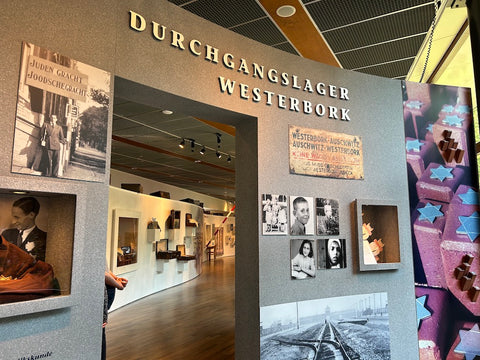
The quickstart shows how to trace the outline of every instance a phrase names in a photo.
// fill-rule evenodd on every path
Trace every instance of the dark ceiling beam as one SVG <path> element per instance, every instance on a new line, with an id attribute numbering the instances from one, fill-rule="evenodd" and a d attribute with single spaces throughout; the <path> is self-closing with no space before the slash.
<path id="1" fill-rule="evenodd" d="M 150 145 L 142 143 L 132 140 L 115 135 L 112 135 L 112 139 L 115 141 L 121 142 L 126 144 L 147 150 L 152 151 L 164 154 L 173 157 L 179 158 L 186 161 L 196 162 L 198 159 L 180 154 L 179 154 L 166 150 Z M 217 169 L 232 173 L 235 173 L 235 170 L 203 161 L 199 161 L 198 164 L 208 166 Z"/>
<path id="2" fill-rule="evenodd" d="M 147 173 L 153 175 L 157 175 L 163 178 L 181 180 L 185 182 L 189 182 L 195 184 L 199 184 L 199 182 L 199 181 L 190 177 L 186 177 L 177 175 L 173 175 L 171 174 L 167 175 L 163 172 L 153 170 L 149 168 L 145 168 L 137 166 L 133 167 L 126 165 L 113 162 L 111 165 L 113 168 L 120 169 L 132 170 Z M 236 186 L 230 186 L 202 180 L 200 184 L 216 187 L 223 189 L 230 189 L 234 190 Z M 179 185 L 174 182 L 170 182 L 174 185 Z M 161 181 L 166 182 L 166 179 Z"/>
<path id="3" fill-rule="evenodd" d="M 342 67 L 331 50 L 327 43 L 299 0 L 257 0 L 262 6 L 283 33 L 290 41 L 302 57 L 306 58 L 337 67 Z M 295 14 L 289 17 L 280 17 L 276 12 L 279 7 L 285 5 L 292 5 L 296 10 Z"/>

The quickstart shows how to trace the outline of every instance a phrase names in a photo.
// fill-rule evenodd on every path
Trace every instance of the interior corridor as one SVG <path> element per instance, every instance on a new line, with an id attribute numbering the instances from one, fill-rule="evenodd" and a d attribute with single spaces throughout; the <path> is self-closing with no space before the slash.
<path id="1" fill-rule="evenodd" d="M 107 344 L 107 360 L 185 360 L 189 359 L 204 360 L 234 359 L 234 345 L 235 257 L 226 257 L 203 263 L 203 273 L 195 279 L 181 285 L 151 295 L 114 311 L 109 314 L 109 321 L 106 328 Z M 123 291 L 128 291 L 128 287 Z"/>

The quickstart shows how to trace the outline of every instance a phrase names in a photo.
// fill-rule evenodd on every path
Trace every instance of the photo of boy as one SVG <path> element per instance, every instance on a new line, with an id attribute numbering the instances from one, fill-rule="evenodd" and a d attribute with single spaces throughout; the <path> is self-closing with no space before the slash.
<path id="1" fill-rule="evenodd" d="M 295 196 L 291 196 L 290 200 L 291 218 L 290 235 L 314 235 L 314 230 L 313 221 L 311 221 L 311 214 L 313 214 L 313 198 L 309 197 Z"/>

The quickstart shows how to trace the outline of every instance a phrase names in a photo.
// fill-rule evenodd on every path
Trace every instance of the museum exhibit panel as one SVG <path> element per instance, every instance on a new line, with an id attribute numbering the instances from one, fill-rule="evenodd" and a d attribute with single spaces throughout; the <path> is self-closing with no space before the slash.
<path id="1" fill-rule="evenodd" d="M 53 359 L 95 359 L 100 357 L 105 263 L 115 274 L 129 278 L 129 291 L 118 294 L 114 309 L 148 295 L 200 276 L 203 264 L 220 256 L 235 256 L 235 359 L 304 358 L 314 353 L 320 356 L 338 351 L 353 358 L 418 359 L 434 353 L 471 356 L 476 349 L 469 348 L 466 340 L 478 333 L 478 224 L 478 178 L 473 140 L 472 102 L 469 89 L 444 86 L 428 87 L 332 67 L 271 48 L 195 16 L 163 0 L 84 2 L 67 1 L 54 7 L 46 0 L 17 4 L 5 4 L 0 18 L 5 30 L 0 42 L 3 50 L 1 72 L 4 76 L 0 99 L 2 106 L 0 139 L 6 150 L 1 155 L 0 220 L 3 236 L 0 251 L 0 290 L 26 273 L 42 275 L 46 283 L 32 287 L 27 299 L 11 293 L 0 304 L 0 340 L 2 357 L 15 360 L 37 355 Z M 113 97 L 159 109 L 163 108 L 235 127 L 236 181 L 235 219 L 205 214 L 200 205 L 142 193 L 139 181 L 121 180 L 128 186 L 108 186 L 122 176 L 111 169 Z M 454 319 L 448 335 L 439 334 L 432 321 L 443 321 L 451 298 L 468 314 Z M 95 171 L 73 171 L 75 159 L 90 151 L 96 155 Z M 41 272 L 5 266 L 16 253 L 24 257 L 17 264 L 41 267 Z M 41 228 L 47 240 L 27 241 L 22 230 Z M 40 207 L 25 210 L 16 202 L 27 196 L 38 200 Z M 14 209 L 34 221 L 23 227 L 14 217 Z"/>

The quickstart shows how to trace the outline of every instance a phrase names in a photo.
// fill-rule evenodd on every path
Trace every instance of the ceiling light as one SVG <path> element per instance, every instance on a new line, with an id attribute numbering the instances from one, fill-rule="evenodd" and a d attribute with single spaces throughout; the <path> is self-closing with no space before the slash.
<path id="1" fill-rule="evenodd" d="M 278 16 L 283 17 L 289 17 L 295 14 L 296 10 L 294 6 L 290 5 L 284 5 L 277 8 L 276 12 Z"/>
<path id="2" fill-rule="evenodd" d="M 204 155 L 206 151 L 205 147 L 203 146 L 201 150 L 200 149 L 200 154 Z"/>
<path id="3" fill-rule="evenodd" d="M 185 139 L 181 139 L 183 140 L 179 143 L 179 147 L 183 149 L 185 145 Z"/>
<path id="4" fill-rule="evenodd" d="M 193 139 L 190 140 L 191 144 L 191 151 L 194 152 L 195 146 L 195 140 Z"/>
<path id="5" fill-rule="evenodd" d="M 217 141 L 218 148 L 220 148 L 221 140 L 221 138 L 222 134 L 218 133 L 216 133 Z"/>
<path id="6" fill-rule="evenodd" d="M 222 155 L 220 155 L 222 154 L 217 151 L 216 154 L 217 158 L 219 158 L 220 159 Z"/>
<path id="7" fill-rule="evenodd" d="M 231 156 L 229 155 L 227 159 L 227 162 L 230 163 L 231 161 Z"/>
<path id="8" fill-rule="evenodd" d="M 173 114 L 173 111 L 169 110 L 163 110 L 162 113 L 166 115 L 170 115 Z"/>

